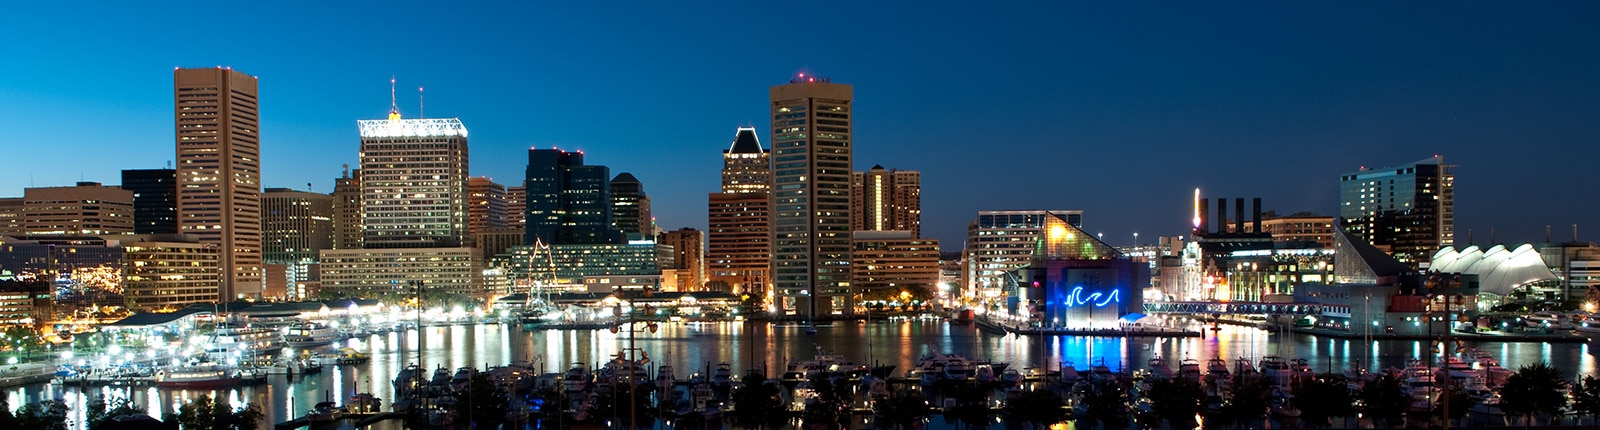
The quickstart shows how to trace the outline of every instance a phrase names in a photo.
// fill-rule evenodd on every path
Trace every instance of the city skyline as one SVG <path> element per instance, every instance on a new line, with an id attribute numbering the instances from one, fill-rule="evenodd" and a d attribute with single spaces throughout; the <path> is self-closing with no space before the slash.
<path id="1" fill-rule="evenodd" d="M 648 188 L 661 228 L 706 228 L 705 194 L 718 190 L 717 152 L 727 147 L 727 129 L 751 124 L 768 139 L 764 89 L 807 71 L 856 87 L 855 172 L 878 164 L 923 172 L 923 234 L 958 249 L 967 224 L 982 210 L 1084 209 L 1086 232 L 1104 233 L 1109 244 L 1126 245 L 1138 230 L 1148 245 L 1159 235 L 1187 235 L 1189 194 L 1197 186 L 1208 196 L 1263 196 L 1279 214 L 1308 211 L 1337 216 L 1337 176 L 1363 167 L 1398 166 L 1439 153 L 1458 166 L 1456 238 L 1487 244 L 1493 227 L 1500 242 L 1541 241 L 1546 224 L 1561 241 L 1575 222 L 1581 239 L 1600 203 L 1566 196 L 1597 154 L 1600 110 L 1593 102 L 1600 55 L 1582 45 L 1600 34 L 1580 22 L 1596 5 L 1556 4 L 1441 7 L 1434 5 L 1177 5 L 1157 10 L 1121 9 L 1117 6 L 1033 5 L 974 10 L 863 5 L 817 12 L 748 5 L 696 9 L 646 5 L 588 5 L 594 10 L 451 8 L 449 17 L 481 23 L 484 31 L 457 35 L 442 29 L 402 35 L 387 30 L 418 11 L 414 4 L 383 10 L 336 5 L 319 14 L 267 9 L 251 20 L 278 28 L 319 28 L 307 34 L 265 31 L 242 35 L 249 43 L 190 41 L 201 49 L 166 49 L 179 30 L 151 12 L 94 7 L 73 27 L 104 29 L 65 35 L 46 18 L 4 30 L 16 39 L 49 41 L 17 48 L 16 67 L 0 73 L 0 126 L 13 132 L 7 146 L 18 160 L 63 160 L 57 166 L 12 168 L 0 175 L 0 196 L 21 196 L 25 187 L 67 186 L 80 180 L 119 185 L 120 170 L 161 168 L 172 158 L 171 67 L 230 66 L 260 79 L 262 186 L 330 192 L 343 164 L 356 165 L 357 120 L 384 117 L 391 75 L 400 80 L 399 108 L 404 117 L 453 117 L 474 125 L 472 174 L 514 186 L 527 147 L 584 150 L 591 163 L 633 173 Z M 728 18 L 777 14 L 844 16 L 813 35 L 792 35 L 758 21 Z M 663 115 L 617 115 L 644 97 L 683 101 Z M 418 66 L 412 57 L 427 50 L 461 56 L 459 67 Z M 634 27 L 661 40 L 613 34 L 597 23 Z M 769 49 L 814 37 L 832 42 L 790 50 Z M 62 52 L 94 57 L 91 66 L 61 59 Z M 427 112 L 417 108 L 417 86 L 427 86 Z M 19 15 L 55 16 L 48 12 L 23 5 Z M 525 33 L 498 28 L 540 27 Z"/>

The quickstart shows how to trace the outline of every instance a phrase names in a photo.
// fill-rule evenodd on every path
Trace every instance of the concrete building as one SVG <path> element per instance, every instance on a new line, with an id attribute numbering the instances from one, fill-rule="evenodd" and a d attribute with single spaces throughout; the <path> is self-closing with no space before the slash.
<path id="1" fill-rule="evenodd" d="M 1047 256 L 1015 271 L 1012 276 L 1018 281 L 1007 285 L 1007 298 L 1001 310 L 1010 318 L 1026 321 L 1035 326 L 1060 327 L 1078 329 L 1116 329 L 1122 327 L 1129 315 L 1142 315 L 1142 302 L 1141 289 L 1150 282 L 1148 264 L 1117 256 L 1084 259 Z"/>
<path id="2" fill-rule="evenodd" d="M 1414 269 L 1429 261 L 1434 252 L 1443 247 L 1454 245 L 1453 174 L 1450 165 L 1445 164 L 1441 156 L 1437 156 L 1401 166 L 1360 170 L 1340 175 L 1340 224 L 1349 232 L 1390 253 Z"/>
<path id="3" fill-rule="evenodd" d="M 525 183 L 527 204 L 525 243 L 564 244 L 623 244 L 623 235 L 615 228 L 609 169 L 605 166 L 584 165 L 582 152 L 567 152 L 556 149 L 529 149 Z"/>
<path id="4" fill-rule="evenodd" d="M 848 315 L 854 313 L 850 260 L 851 247 L 850 184 L 852 161 L 852 133 L 851 108 L 853 89 L 850 85 L 831 83 L 829 79 L 802 75 L 786 84 L 771 87 L 769 91 L 773 134 L 773 279 L 775 298 L 771 305 L 776 314 L 809 316 Z"/>
<path id="5" fill-rule="evenodd" d="M 334 230 L 334 197 L 326 194 L 307 192 L 284 188 L 269 188 L 261 195 L 263 227 L 263 260 L 267 263 L 290 264 L 303 264 L 317 261 L 319 251 L 333 248 Z"/>
<path id="6" fill-rule="evenodd" d="M 1334 217 L 1302 212 L 1284 216 L 1277 215 L 1270 212 L 1262 216 L 1261 227 L 1266 233 L 1270 234 L 1275 242 L 1312 242 L 1329 249 L 1333 248 Z M 1246 232 L 1253 232 L 1253 228 L 1248 226 Z"/>
<path id="7" fill-rule="evenodd" d="M 347 167 L 341 177 L 336 179 L 333 195 L 334 228 L 333 241 L 333 249 L 359 249 L 363 247 L 362 208 L 362 198 L 360 178 L 361 170 L 357 169 L 352 172 Z"/>
<path id="8" fill-rule="evenodd" d="M 662 233 L 658 238 L 657 243 L 670 247 L 673 252 L 669 265 L 662 267 L 663 272 L 670 270 L 675 272 L 673 287 L 675 291 L 684 292 L 705 291 L 705 281 L 704 236 L 701 231 L 686 227 L 679 229 Z"/>
<path id="9" fill-rule="evenodd" d="M 880 297 L 915 287 L 924 288 L 937 296 L 941 274 L 941 264 L 938 240 L 932 239 L 918 239 L 909 231 L 858 231 L 853 233 L 852 274 L 852 286 L 862 298 Z"/>
<path id="10" fill-rule="evenodd" d="M 1584 299 L 1591 303 L 1600 301 L 1600 246 L 1592 242 L 1575 241 L 1569 242 L 1541 244 L 1538 248 L 1543 261 L 1562 282 L 1561 296 L 1571 299 Z"/>
<path id="11" fill-rule="evenodd" d="M 322 251 L 320 271 L 322 289 L 353 297 L 374 298 L 396 293 L 409 295 L 414 287 L 410 282 L 421 281 L 425 292 L 487 299 L 492 293 L 485 288 L 483 259 L 477 248 L 456 247 L 452 248 L 406 248 L 331 250 Z"/>
<path id="12" fill-rule="evenodd" d="M 116 187 L 109 187 L 93 182 L 78 182 L 76 186 L 29 188 L 24 189 L 23 228 L 25 233 L 31 235 L 77 235 L 132 234 L 134 230 L 134 192 Z"/>
<path id="13" fill-rule="evenodd" d="M 525 232 L 523 228 L 517 227 L 490 228 L 482 231 L 473 232 L 473 242 L 481 251 L 484 258 L 489 259 L 507 253 L 509 248 L 525 244 Z"/>
<path id="14" fill-rule="evenodd" d="M 512 228 L 525 229 L 526 223 L 527 202 L 526 199 L 526 187 L 520 185 L 516 186 L 507 187 L 505 198 L 507 210 L 506 217 L 506 226 Z"/>
<path id="15" fill-rule="evenodd" d="M 210 243 L 203 243 L 187 235 L 138 235 L 121 239 L 124 259 L 122 266 L 125 285 L 123 291 L 129 309 L 139 311 L 169 311 L 193 304 L 218 302 L 219 286 L 225 277 L 220 246 Z"/>
<path id="16" fill-rule="evenodd" d="M 613 218 L 614 226 L 629 240 L 653 239 L 655 228 L 650 208 L 650 200 L 641 182 L 630 173 L 624 172 L 613 178 L 610 183 Z"/>
<path id="17" fill-rule="evenodd" d="M 0 326 L 14 326 L 39 327 L 54 320 L 54 289 L 52 283 L 40 280 L 25 282 L 9 280 L 0 281 Z"/>
<path id="18" fill-rule="evenodd" d="M 637 241 L 624 244 L 557 244 L 546 247 L 527 245 L 508 248 L 505 259 L 508 276 L 524 285 L 528 279 L 547 279 L 546 284 L 562 292 L 576 292 L 584 288 L 584 278 L 595 276 L 659 276 L 661 271 L 658 265 L 657 247 L 654 241 Z"/>
<path id="19" fill-rule="evenodd" d="M 469 232 L 474 234 L 481 231 L 506 227 L 506 215 L 508 208 L 506 202 L 506 191 L 505 186 L 495 182 L 491 179 L 486 177 L 473 177 L 468 180 L 469 208 Z"/>
<path id="20" fill-rule="evenodd" d="M 1041 241 L 1056 243 L 1088 243 L 1082 241 L 1094 239 L 1080 232 L 1083 211 L 1049 210 L 1023 210 L 1019 211 L 980 211 L 975 221 L 970 224 L 966 240 L 964 278 L 966 282 L 961 291 L 964 300 L 972 303 L 993 302 L 1002 296 L 1011 271 L 1024 267 L 1039 255 Z"/>
<path id="21" fill-rule="evenodd" d="M 23 217 L 24 199 L 21 197 L 12 197 L 10 198 L 0 198 L 0 234 L 11 235 L 16 235 L 25 234 L 25 230 L 23 226 Z"/>
<path id="22" fill-rule="evenodd" d="M 766 302 L 772 264 L 771 173 L 770 154 L 762 147 L 754 128 L 742 127 L 737 129 L 735 138 L 728 149 L 723 151 L 722 191 L 708 195 L 708 230 L 706 234 L 707 249 L 705 258 L 707 286 L 714 283 L 734 294 L 751 294 Z"/>
<path id="23" fill-rule="evenodd" d="M 134 234 L 178 234 L 177 207 L 177 178 L 175 169 L 138 169 L 121 171 L 121 187 L 134 193 Z"/>
<path id="24" fill-rule="evenodd" d="M 468 222 L 468 131 L 457 118 L 402 119 L 397 109 L 392 107 L 388 120 L 358 120 L 361 144 L 360 184 L 362 195 L 363 248 L 452 248 L 466 245 L 469 239 Z"/>
<path id="25" fill-rule="evenodd" d="M 223 299 L 257 296 L 262 290 L 262 256 L 260 206 L 260 129 L 257 78 L 234 70 L 218 68 L 175 69 L 174 74 L 178 226 L 180 233 L 193 235 L 203 243 L 216 244 L 222 251 L 219 256 L 221 267 L 226 268 L 218 292 Z"/>
<path id="26" fill-rule="evenodd" d="M 854 231 L 910 231 L 913 238 L 920 238 L 920 171 L 889 170 L 877 165 L 867 172 L 852 172 L 852 225 Z"/>

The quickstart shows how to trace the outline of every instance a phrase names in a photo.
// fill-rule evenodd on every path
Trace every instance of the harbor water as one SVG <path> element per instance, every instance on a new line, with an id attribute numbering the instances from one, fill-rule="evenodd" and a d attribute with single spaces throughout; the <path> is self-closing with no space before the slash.
<path id="1" fill-rule="evenodd" d="M 1012 368 L 1072 366 L 1081 370 L 1102 361 L 1113 370 L 1142 368 L 1154 356 L 1166 357 L 1174 368 L 1183 358 L 1205 362 L 1212 357 L 1258 359 L 1268 355 L 1307 359 L 1313 370 L 1340 372 L 1353 367 L 1379 368 L 1403 366 L 1404 360 L 1428 355 L 1431 346 L 1425 341 L 1365 341 L 1300 334 L 1280 334 L 1252 327 L 1224 326 L 1202 338 L 1106 338 L 1034 336 L 995 333 L 934 318 L 912 318 L 870 322 L 839 322 L 818 327 L 813 335 L 803 325 L 744 322 L 698 323 L 662 323 L 654 333 L 639 324 L 637 332 L 598 330 L 525 330 L 517 326 L 488 324 L 426 327 L 421 355 L 424 368 L 484 367 L 528 362 L 545 372 L 560 372 L 576 361 L 595 366 L 632 345 L 648 356 L 653 364 L 672 364 L 680 379 L 695 371 L 707 372 L 719 363 L 729 363 L 737 376 L 749 369 L 770 369 L 769 376 L 777 376 L 788 359 L 810 359 L 820 351 L 842 354 L 860 363 L 897 364 L 897 376 L 911 368 L 919 357 L 935 352 L 960 354 L 972 359 L 1011 363 Z M 203 394 L 241 406 L 248 403 L 260 406 L 270 422 L 283 422 L 303 415 L 315 404 L 329 397 L 343 405 L 353 393 L 371 393 L 383 400 L 385 411 L 394 399 L 393 378 L 402 368 L 419 360 L 415 330 L 349 339 L 330 348 L 348 347 L 372 353 L 370 363 L 328 367 L 318 375 L 271 376 L 267 384 L 212 391 L 169 390 L 152 387 L 103 387 L 39 384 L 7 389 L 5 393 L 12 407 L 43 399 L 60 399 L 69 405 L 72 423 L 83 423 L 85 405 L 97 397 L 130 397 L 157 416 Z M 1597 375 L 1594 347 L 1583 343 L 1468 343 L 1464 346 L 1489 352 L 1510 370 L 1543 360 L 1569 375 Z"/>

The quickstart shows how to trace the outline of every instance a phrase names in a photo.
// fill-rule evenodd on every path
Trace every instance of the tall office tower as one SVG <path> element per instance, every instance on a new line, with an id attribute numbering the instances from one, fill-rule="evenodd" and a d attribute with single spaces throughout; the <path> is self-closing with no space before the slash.
<path id="1" fill-rule="evenodd" d="M 134 234 L 174 234 L 178 233 L 177 216 L 177 198 L 176 169 L 138 169 L 136 170 L 122 170 L 121 175 L 121 188 L 134 192 Z"/>
<path id="2" fill-rule="evenodd" d="M 853 89 L 850 85 L 832 83 L 826 78 L 808 77 L 803 75 L 787 84 L 770 87 L 773 138 L 774 236 L 773 268 L 777 313 L 811 316 L 854 313 L 850 267 L 852 246 L 850 213 L 851 135 L 850 107 Z"/>
<path id="3" fill-rule="evenodd" d="M 469 206 L 469 233 L 475 233 L 492 228 L 501 228 L 506 226 L 505 220 L 507 211 L 506 198 L 506 190 L 504 185 L 493 182 L 489 177 L 471 177 L 468 182 Z"/>
<path id="4" fill-rule="evenodd" d="M 93 182 L 79 182 L 76 186 L 29 188 L 24 189 L 22 217 L 24 231 L 31 235 L 83 235 L 132 234 L 134 230 L 134 192 L 116 187 L 109 187 Z"/>
<path id="5" fill-rule="evenodd" d="M 333 196 L 334 227 L 333 240 L 333 249 L 362 249 L 362 196 L 360 180 L 361 169 L 350 171 L 347 164 L 341 178 L 336 178 Z"/>
<path id="6" fill-rule="evenodd" d="M 670 265 L 666 267 L 677 272 L 677 291 L 704 291 L 704 275 L 705 268 L 703 254 L 704 245 L 702 232 L 691 228 L 683 228 L 662 233 L 657 242 L 671 247 L 673 254 Z"/>
<path id="7" fill-rule="evenodd" d="M 567 152 L 555 149 L 530 149 L 525 183 L 527 204 L 526 222 L 527 227 L 525 244 L 622 244 L 622 235 L 614 228 L 609 169 L 605 166 L 588 166 L 583 164 L 583 154 L 579 152 Z"/>
<path id="8" fill-rule="evenodd" d="M 290 265 L 316 261 L 320 250 L 333 249 L 334 229 L 334 197 L 326 194 L 299 191 L 285 188 L 268 188 L 262 195 L 263 241 L 263 262 Z"/>
<path id="9" fill-rule="evenodd" d="M 714 282 L 727 284 L 729 292 L 756 296 L 765 302 L 771 267 L 771 167 L 769 152 L 762 147 L 754 128 L 742 127 L 737 129 L 736 136 L 729 149 L 723 151 L 722 192 L 708 194 L 708 230 L 706 234 L 707 249 L 705 255 L 707 284 Z"/>
<path id="10" fill-rule="evenodd" d="M 625 172 L 619 174 L 610 182 L 613 217 L 616 228 L 630 240 L 653 239 L 654 224 L 651 218 L 649 198 L 643 187 L 642 183 L 630 173 Z"/>
<path id="11" fill-rule="evenodd" d="M 723 151 L 724 165 L 722 172 L 722 192 L 727 193 L 771 192 L 772 169 L 770 155 L 767 150 L 761 147 L 755 128 L 751 127 L 738 127 L 734 141 L 728 150 Z"/>
<path id="12" fill-rule="evenodd" d="M 888 170 L 878 164 L 868 171 L 852 173 L 852 228 L 856 231 L 910 231 L 912 238 L 920 238 L 920 171 Z"/>
<path id="13" fill-rule="evenodd" d="M 524 228 L 526 225 L 526 215 L 527 209 L 526 190 L 525 186 L 518 185 L 518 186 L 507 187 L 505 200 L 506 202 L 506 226 L 513 228 Z"/>
<path id="14" fill-rule="evenodd" d="M 431 248 L 463 246 L 469 242 L 468 219 L 468 131 L 457 118 L 402 119 L 396 108 L 392 107 L 388 120 L 358 120 L 361 139 L 361 175 L 363 248 Z"/>
<path id="15" fill-rule="evenodd" d="M 1340 225 L 1349 232 L 1388 252 L 1398 260 L 1415 268 L 1431 259 L 1432 255 L 1444 246 L 1454 246 L 1453 221 L 1453 166 L 1445 164 L 1441 155 L 1400 166 L 1361 170 L 1340 175 Z"/>
<path id="16" fill-rule="evenodd" d="M 224 67 L 174 70 L 175 102 L 177 198 L 179 233 L 195 235 L 201 242 L 219 245 L 220 265 L 224 270 L 218 296 L 224 300 L 259 295 L 262 289 L 263 271 L 261 258 L 260 181 L 260 153 L 257 78 Z"/>

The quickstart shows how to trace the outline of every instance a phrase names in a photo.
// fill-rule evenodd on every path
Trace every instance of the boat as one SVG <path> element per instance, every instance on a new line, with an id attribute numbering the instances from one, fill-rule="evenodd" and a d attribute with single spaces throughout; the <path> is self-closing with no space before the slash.
<path id="1" fill-rule="evenodd" d="M 1231 378 L 1231 374 L 1228 368 L 1227 362 L 1219 357 L 1214 357 L 1208 362 L 1207 369 L 1207 378 L 1214 380 L 1228 380 Z"/>
<path id="2" fill-rule="evenodd" d="M 165 388 L 192 389 L 207 389 L 228 388 L 240 385 L 241 377 L 235 369 L 210 364 L 194 366 L 178 366 L 157 371 L 155 375 L 155 382 L 158 387 Z"/>
<path id="3" fill-rule="evenodd" d="M 568 392 L 582 392 L 588 389 L 592 380 L 592 375 L 585 364 L 581 362 L 575 362 L 569 368 L 563 377 L 563 388 Z"/>
<path id="4" fill-rule="evenodd" d="M 279 352 L 285 346 L 281 336 L 273 329 L 263 327 L 243 326 L 222 323 L 217 325 L 210 344 L 205 348 L 206 353 L 212 357 L 242 360 L 260 356 L 270 356 Z"/>
<path id="5" fill-rule="evenodd" d="M 1241 357 L 1235 360 L 1235 369 L 1234 373 L 1239 377 L 1255 376 L 1258 372 L 1255 367 L 1251 364 L 1249 360 Z"/>
<path id="6" fill-rule="evenodd" d="M 934 353 L 919 359 L 916 368 L 916 372 L 924 385 L 931 385 L 942 380 L 950 380 L 963 381 L 969 379 L 972 366 L 970 361 L 963 356 L 952 354 Z"/>
<path id="7" fill-rule="evenodd" d="M 1013 368 L 1009 368 L 1002 372 L 1000 379 L 1001 385 L 1008 387 L 1014 387 L 1019 386 L 1025 379 L 1021 372 Z"/>
<path id="8" fill-rule="evenodd" d="M 1580 333 L 1591 336 L 1600 335 L 1600 315 L 1594 314 L 1583 314 L 1578 318 L 1574 318 L 1574 330 Z"/>
<path id="9" fill-rule="evenodd" d="M 354 365 L 366 363 L 370 361 L 370 356 L 350 348 L 343 348 L 334 362 L 338 365 Z"/>
<path id="10" fill-rule="evenodd" d="M 1447 375 L 1452 378 L 1463 379 L 1468 379 L 1482 376 L 1480 372 L 1472 367 L 1473 366 L 1459 357 L 1454 356 L 1450 356 L 1446 358 L 1444 365 Z"/>
<path id="11" fill-rule="evenodd" d="M 673 367 L 669 364 L 664 364 L 658 367 L 655 384 L 659 392 L 664 393 L 672 391 L 676 382 Z"/>
<path id="12" fill-rule="evenodd" d="M 1180 362 L 1179 369 L 1179 376 L 1185 378 L 1198 382 L 1202 379 L 1202 375 L 1200 365 L 1198 361 L 1193 359 L 1185 359 Z"/>
<path id="13" fill-rule="evenodd" d="M 713 373 L 710 382 L 713 388 L 719 390 L 726 390 L 732 387 L 733 379 L 731 369 L 730 363 L 719 363 Z"/>
<path id="14" fill-rule="evenodd" d="M 1260 362 L 1259 371 L 1273 383 L 1278 384 L 1284 383 L 1291 375 L 1291 370 L 1288 364 L 1282 357 L 1276 356 L 1265 356 Z"/>
<path id="15" fill-rule="evenodd" d="M 973 369 L 973 377 L 980 383 L 986 384 L 994 382 L 997 376 L 992 365 L 985 363 L 980 363 Z"/>
<path id="16" fill-rule="evenodd" d="M 1151 358 L 1148 362 L 1149 369 L 1155 377 L 1162 379 L 1171 379 L 1173 375 L 1173 371 L 1165 358 L 1158 356 L 1156 356 Z"/>
<path id="17" fill-rule="evenodd" d="M 1311 370 L 1308 360 L 1301 358 L 1296 358 L 1289 361 L 1290 371 L 1290 376 L 1295 380 L 1309 380 L 1315 376 L 1315 372 Z"/>
<path id="18" fill-rule="evenodd" d="M 1527 327 L 1532 328 L 1549 328 L 1557 330 L 1572 330 L 1575 328 L 1571 321 L 1566 320 L 1561 313 L 1550 311 L 1538 311 L 1524 317 L 1524 322 Z"/>
<path id="19" fill-rule="evenodd" d="M 285 330 L 283 337 L 284 343 L 293 348 L 309 348 L 333 344 L 341 334 L 337 329 L 317 323 L 299 323 L 291 326 Z"/>

